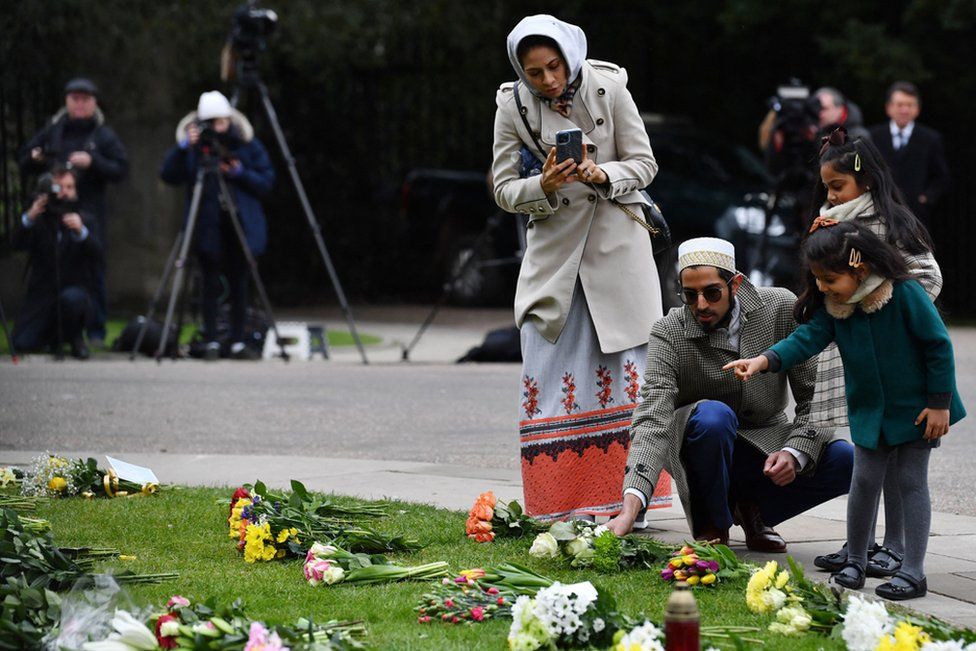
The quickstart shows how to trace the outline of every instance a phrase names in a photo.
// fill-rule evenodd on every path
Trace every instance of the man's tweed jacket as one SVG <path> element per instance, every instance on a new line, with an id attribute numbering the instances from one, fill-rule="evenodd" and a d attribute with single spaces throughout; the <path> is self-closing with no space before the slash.
<path id="1" fill-rule="evenodd" d="M 687 307 L 676 308 L 653 325 L 649 338 L 647 366 L 641 401 L 634 414 L 630 432 L 631 442 L 623 488 L 635 488 L 650 497 L 661 470 L 667 470 L 674 479 L 683 505 L 689 505 L 688 485 L 680 454 L 686 423 L 694 405 L 700 400 L 718 400 L 730 406 L 739 419 L 739 436 L 767 455 L 789 446 L 810 456 L 810 461 L 802 472 L 808 473 L 814 470 L 826 445 L 832 440 L 833 429 L 808 426 L 809 409 L 816 375 L 816 358 L 794 367 L 787 373 L 763 373 L 743 383 L 730 371 L 723 371 L 721 366 L 738 358 L 755 357 L 791 333 L 797 327 L 791 313 L 796 295 L 782 288 L 756 288 L 744 279 L 735 298 L 741 305 L 739 350 L 732 348 L 724 331 L 706 332 L 694 318 Z M 787 377 L 797 405 L 793 422 L 789 422 L 784 412 L 787 405 Z M 688 517 L 693 532 L 700 529 L 704 522 L 697 529 Z"/>

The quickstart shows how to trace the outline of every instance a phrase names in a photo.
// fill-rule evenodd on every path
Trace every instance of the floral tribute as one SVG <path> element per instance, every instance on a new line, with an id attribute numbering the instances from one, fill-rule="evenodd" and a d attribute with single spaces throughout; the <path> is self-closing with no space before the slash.
<path id="1" fill-rule="evenodd" d="M 591 647 L 604 648 L 613 644 L 615 634 L 629 625 L 627 619 L 616 610 L 616 606 L 611 596 L 601 592 L 590 582 L 563 585 L 557 582 L 548 587 L 539 590 L 535 597 L 519 596 L 512 609 L 512 621 L 508 636 L 509 648 L 518 651 L 532 651 L 540 648 Z"/>
<path id="2" fill-rule="evenodd" d="M 291 625 L 273 627 L 247 617 L 242 603 L 236 600 L 232 606 L 218 606 L 213 599 L 200 603 L 193 603 L 181 596 L 175 595 L 167 601 L 165 612 L 152 614 L 147 626 L 137 621 L 132 623 L 134 629 L 138 625 L 151 630 L 152 646 L 139 646 L 135 649 L 220 649 L 230 651 L 342 651 L 362 648 L 360 640 L 366 632 L 362 622 L 332 620 L 320 624 L 304 618 Z M 86 647 L 86 651 L 126 651 L 125 647 L 110 646 Z M 144 632 L 140 631 L 141 640 L 145 638 Z"/>
<path id="3" fill-rule="evenodd" d="M 684 581 L 690 586 L 694 587 L 699 585 L 704 586 L 715 585 L 718 579 L 719 563 L 715 560 L 706 560 L 700 557 L 693 547 L 686 545 L 672 554 L 672 558 L 661 572 L 662 579 L 668 582 L 673 581 Z"/>
<path id="4" fill-rule="evenodd" d="M 332 545 L 314 543 L 307 552 L 303 570 L 306 581 L 313 587 L 320 585 L 332 585 L 340 583 L 363 584 L 391 582 L 410 579 L 417 580 L 424 580 L 446 575 L 448 567 L 447 562 L 439 561 L 412 567 L 400 566 L 390 562 L 384 556 L 350 552 Z"/>
<path id="5" fill-rule="evenodd" d="M 292 493 L 288 495 L 271 493 L 262 482 L 258 481 L 252 486 L 245 485 L 235 490 L 231 498 L 228 517 L 228 536 L 237 541 L 238 549 L 243 553 L 245 561 L 251 563 L 268 561 L 289 556 L 305 557 L 309 546 L 316 541 L 322 541 L 353 552 L 375 553 L 399 551 L 416 551 L 422 547 L 418 541 L 400 536 L 391 536 L 379 533 L 365 526 L 365 520 L 386 515 L 386 510 L 380 506 L 370 504 L 346 506 L 310 493 L 301 482 L 291 480 Z"/>
<path id="6" fill-rule="evenodd" d="M 492 491 L 487 491 L 479 495 L 469 512 L 466 524 L 466 533 L 467 537 L 478 542 L 492 542 L 496 536 L 511 537 L 520 537 L 528 533 L 544 530 L 548 525 L 540 523 L 525 515 L 521 505 L 515 500 L 508 503 L 499 502 Z"/>
<path id="7" fill-rule="evenodd" d="M 601 572 L 610 573 L 625 569 L 637 568 L 650 569 L 655 568 L 668 559 L 674 547 L 645 536 L 630 535 L 620 539 L 605 526 L 578 521 L 552 523 L 549 530 L 536 536 L 529 552 L 533 557 L 559 559 L 576 568 L 592 567 Z"/>
<path id="8" fill-rule="evenodd" d="M 158 485 L 154 484 L 139 485 L 119 478 L 113 469 L 106 470 L 99 468 L 95 459 L 72 459 L 48 453 L 34 458 L 20 480 L 21 494 L 30 497 L 67 497 L 79 495 L 89 498 L 100 497 L 118 497 L 134 495 L 149 495 L 158 491 Z"/>
<path id="9" fill-rule="evenodd" d="M 463 570 L 456 578 L 445 578 L 429 592 L 422 595 L 420 604 L 416 608 L 419 623 L 441 622 L 453 624 L 482 622 L 492 618 L 510 618 L 513 598 L 507 590 L 504 594 L 497 586 L 480 585 L 479 580 L 487 577 L 484 569 Z"/>

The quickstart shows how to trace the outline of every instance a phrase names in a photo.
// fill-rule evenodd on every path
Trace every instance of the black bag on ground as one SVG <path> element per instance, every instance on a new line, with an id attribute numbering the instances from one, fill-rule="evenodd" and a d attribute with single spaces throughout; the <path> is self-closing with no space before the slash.
<path id="1" fill-rule="evenodd" d="M 497 329 L 488 332 L 483 343 L 469 350 L 464 356 L 457 360 L 458 363 L 469 362 L 522 362 L 519 328 L 513 327 Z"/>
<path id="2" fill-rule="evenodd" d="M 139 332 L 146 320 L 145 316 L 139 315 L 130 320 L 112 344 L 112 351 L 130 353 L 136 342 Z M 146 326 L 146 331 L 138 351 L 147 356 L 155 355 L 161 340 L 163 329 L 162 324 L 154 320 L 150 320 Z M 170 331 L 164 356 L 172 356 L 176 350 L 178 343 L 175 324 L 171 324 Z"/>

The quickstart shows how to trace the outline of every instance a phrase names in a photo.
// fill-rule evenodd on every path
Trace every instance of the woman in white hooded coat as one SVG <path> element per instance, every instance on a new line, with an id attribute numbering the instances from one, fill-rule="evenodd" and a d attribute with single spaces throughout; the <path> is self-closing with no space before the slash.
<path id="1" fill-rule="evenodd" d="M 626 86 L 627 71 L 611 63 L 586 59 L 586 37 L 580 28 L 547 15 L 526 16 L 508 35 L 508 55 L 520 81 L 503 84 L 497 93 L 492 174 L 496 201 L 503 210 L 528 214 L 527 247 L 521 267 L 515 301 L 515 317 L 521 331 L 523 366 L 520 430 L 521 461 L 527 513 L 543 519 L 614 515 L 621 506 L 620 488 L 627 456 L 631 413 L 638 402 L 650 327 L 662 315 L 661 290 L 647 230 L 635 222 L 646 200 L 639 192 L 654 179 L 658 168 L 639 112 Z M 556 132 L 575 128 L 582 129 L 584 158 L 578 165 L 571 159 L 556 161 Z M 665 506 L 670 498 L 670 483 L 664 475 L 650 506 Z M 522 161 L 534 157 L 542 169 L 532 176 Z"/>

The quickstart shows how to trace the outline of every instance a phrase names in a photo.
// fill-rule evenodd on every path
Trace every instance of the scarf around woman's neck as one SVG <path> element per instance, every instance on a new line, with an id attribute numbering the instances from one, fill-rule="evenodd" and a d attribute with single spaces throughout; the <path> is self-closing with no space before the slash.
<path id="1" fill-rule="evenodd" d="M 571 115 L 573 101 L 581 83 L 582 74 L 580 74 L 573 83 L 569 84 L 561 95 L 556 98 L 550 98 L 542 97 L 541 99 L 553 110 L 567 118 Z"/>
<path id="2" fill-rule="evenodd" d="M 823 205 L 820 211 L 820 216 L 836 220 L 839 222 L 849 221 L 858 217 L 870 216 L 875 214 L 872 196 L 870 192 L 865 192 L 853 200 L 831 207 L 828 202 Z"/>
<path id="3" fill-rule="evenodd" d="M 868 277 L 864 279 L 853 295 L 843 303 L 838 303 L 829 297 L 825 297 L 825 308 L 832 317 L 839 319 L 845 319 L 852 315 L 858 305 L 867 315 L 879 310 L 887 304 L 893 295 L 893 284 L 890 280 L 872 272 Z"/>

